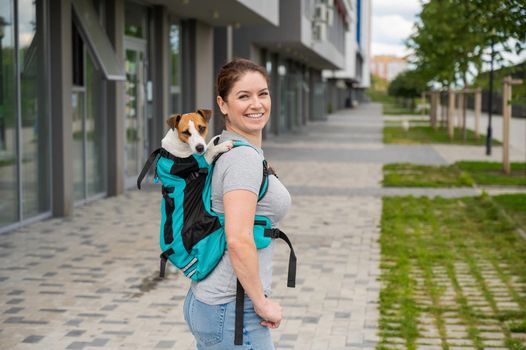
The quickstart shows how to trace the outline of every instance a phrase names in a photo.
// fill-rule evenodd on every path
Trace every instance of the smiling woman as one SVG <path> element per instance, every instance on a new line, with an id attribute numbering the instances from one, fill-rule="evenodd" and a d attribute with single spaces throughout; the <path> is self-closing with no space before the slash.
<path id="1" fill-rule="evenodd" d="M 275 229 L 290 207 L 291 199 L 289 193 L 274 174 L 269 174 L 266 194 L 259 196 L 263 178 L 264 156 L 261 148 L 262 131 L 269 119 L 271 104 L 267 72 L 260 66 L 245 59 L 235 59 L 222 67 L 217 80 L 217 102 L 225 120 L 226 128 L 221 135 L 219 142 L 238 139 L 251 147 L 236 147 L 222 155 L 215 164 L 212 180 L 212 209 L 215 213 L 224 214 L 224 224 L 228 249 L 212 272 L 203 280 L 193 282 L 185 301 L 184 310 L 185 318 L 196 340 L 198 349 L 232 350 L 234 344 L 244 346 L 239 349 L 274 349 L 269 329 L 279 328 L 282 318 L 281 306 L 269 298 L 271 292 L 273 243 L 258 250 L 252 233 L 256 216 L 267 216 Z M 248 296 L 243 304 L 244 290 Z"/>
<path id="2" fill-rule="evenodd" d="M 268 85 L 268 76 L 262 67 L 258 66 L 247 60 L 236 60 L 230 63 L 232 66 L 236 64 L 240 66 L 238 69 L 230 70 L 224 70 L 224 73 L 218 77 L 218 93 L 217 102 L 225 118 L 226 129 L 236 133 L 247 138 L 250 142 L 259 147 L 261 146 L 261 133 L 269 118 L 271 107 L 271 100 Z M 241 68 L 251 68 L 242 72 Z"/>

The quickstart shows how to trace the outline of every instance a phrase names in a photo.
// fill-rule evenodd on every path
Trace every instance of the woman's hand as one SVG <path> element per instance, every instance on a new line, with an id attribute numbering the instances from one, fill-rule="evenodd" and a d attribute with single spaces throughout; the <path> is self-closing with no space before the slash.
<path id="1" fill-rule="evenodd" d="M 273 329 L 278 328 L 282 320 L 282 309 L 279 303 L 273 301 L 268 299 L 265 299 L 262 305 L 254 305 L 255 312 L 265 321 L 261 321 L 261 325 L 268 327 Z"/>

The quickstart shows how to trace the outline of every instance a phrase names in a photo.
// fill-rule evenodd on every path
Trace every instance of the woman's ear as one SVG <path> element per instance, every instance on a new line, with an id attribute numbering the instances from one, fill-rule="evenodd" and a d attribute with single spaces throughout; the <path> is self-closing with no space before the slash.
<path id="1" fill-rule="evenodd" d="M 223 100 L 221 96 L 217 96 L 216 101 L 219 107 L 221 112 L 223 115 L 227 115 L 228 113 L 227 105 L 225 101 Z"/>

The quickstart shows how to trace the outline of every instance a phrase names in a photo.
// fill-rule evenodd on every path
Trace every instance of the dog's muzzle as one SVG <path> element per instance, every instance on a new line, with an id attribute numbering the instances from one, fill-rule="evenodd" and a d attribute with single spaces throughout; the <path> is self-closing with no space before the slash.
<path id="1" fill-rule="evenodd" d="M 203 154 L 205 147 L 204 149 L 204 145 L 200 144 L 199 143 L 196 147 L 196 151 L 201 154 L 202 152 Z"/>

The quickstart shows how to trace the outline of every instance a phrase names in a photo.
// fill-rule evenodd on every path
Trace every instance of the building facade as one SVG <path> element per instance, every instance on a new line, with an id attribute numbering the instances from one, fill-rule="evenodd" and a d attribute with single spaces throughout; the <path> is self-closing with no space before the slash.
<path id="1" fill-rule="evenodd" d="M 310 121 L 325 118 L 327 102 L 327 84 L 322 75 L 323 69 L 340 70 L 346 66 L 346 37 L 353 13 L 347 1 L 305 0 L 231 0 L 227 1 L 185 0 L 180 1 L 160 0 L 142 1 L 118 0 L 6 0 L 0 3 L 0 152 L 0 233 L 43 218 L 68 216 L 80 205 L 93 200 L 121 194 L 134 187 L 137 176 L 150 152 L 158 147 L 165 130 L 165 120 L 172 114 L 203 108 L 215 109 L 215 75 L 222 65 L 233 57 L 247 57 L 266 67 L 271 77 L 270 86 L 274 108 L 265 133 L 266 137 L 295 130 Z M 210 129 L 218 133 L 223 126 L 220 114 L 216 112 Z"/>
<path id="2" fill-rule="evenodd" d="M 351 18 L 350 16 L 349 30 L 345 34 L 345 61 L 343 69 L 337 70 L 323 70 L 323 77 L 327 80 L 328 100 L 329 111 L 345 108 L 350 108 L 362 102 L 366 101 L 365 91 L 370 85 L 370 53 L 371 31 L 371 23 L 372 9 L 371 0 L 349 0 L 346 5 L 350 7 Z"/>

